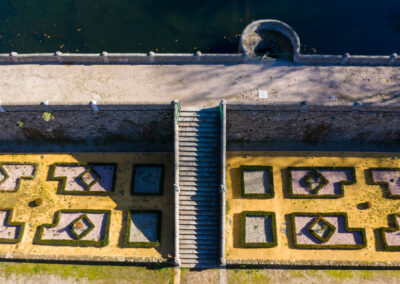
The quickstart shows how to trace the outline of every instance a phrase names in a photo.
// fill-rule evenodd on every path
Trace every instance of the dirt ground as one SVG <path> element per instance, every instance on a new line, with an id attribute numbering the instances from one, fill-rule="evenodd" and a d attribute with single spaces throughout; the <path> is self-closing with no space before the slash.
<path id="1" fill-rule="evenodd" d="M 400 104 L 400 67 L 355 67 L 333 66 L 329 67 L 295 66 L 290 63 L 277 61 L 268 63 L 256 64 L 222 65 L 0 65 L 0 100 L 2 105 L 13 104 L 37 104 L 48 99 L 50 104 L 87 104 L 92 100 L 96 100 L 98 104 L 135 103 L 141 102 L 160 103 L 168 103 L 175 99 L 179 99 L 183 106 L 213 106 L 223 98 L 229 101 L 292 102 L 308 101 L 313 102 L 349 102 L 356 101 L 389 104 Z M 258 99 L 258 90 L 267 90 L 269 95 L 268 99 Z"/>

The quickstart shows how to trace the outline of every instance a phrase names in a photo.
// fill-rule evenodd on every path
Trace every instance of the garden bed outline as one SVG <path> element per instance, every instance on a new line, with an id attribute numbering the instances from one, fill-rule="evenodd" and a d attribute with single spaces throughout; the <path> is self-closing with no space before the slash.
<path id="1" fill-rule="evenodd" d="M 164 187 L 164 183 L 165 165 L 163 164 L 150 164 L 152 163 L 146 164 L 141 163 L 139 164 L 133 164 L 132 174 L 131 183 L 131 195 L 138 196 L 159 196 L 163 195 Z M 134 192 L 135 178 L 136 168 L 138 168 L 139 167 L 156 167 L 161 168 L 161 174 L 160 179 L 161 179 L 159 187 L 159 192 L 157 193 L 136 193 Z"/>
<path id="2" fill-rule="evenodd" d="M 380 232 L 382 239 L 383 247 L 385 251 L 400 251 L 400 244 L 398 245 L 388 245 L 387 242 L 385 234 L 385 232 L 391 232 L 400 231 L 400 227 L 398 223 L 397 218 L 400 217 L 400 213 L 395 213 L 397 214 L 391 214 L 388 216 L 389 220 L 393 222 L 394 226 L 390 226 L 390 224 L 389 223 L 389 227 L 380 228 Z"/>
<path id="3" fill-rule="evenodd" d="M 33 242 L 35 244 L 42 245 L 65 246 L 73 246 L 88 247 L 86 246 L 101 247 L 109 245 L 109 231 L 111 215 L 111 210 L 101 210 L 81 209 L 83 210 L 75 209 L 63 209 L 55 212 L 55 215 L 52 224 L 43 224 L 37 227 L 36 233 Z M 59 224 L 61 213 L 83 213 L 82 216 L 88 213 L 100 213 L 106 215 L 106 225 L 104 231 L 104 239 L 99 241 L 87 240 L 43 240 L 42 237 L 45 228 L 54 228 Z M 68 227 L 71 225 L 69 223 Z"/>
<path id="4" fill-rule="evenodd" d="M 392 194 L 390 189 L 389 186 L 389 182 L 383 181 L 376 181 L 374 180 L 372 172 L 375 171 L 399 171 L 400 173 L 400 168 L 393 168 L 389 167 L 379 168 L 375 167 L 373 168 L 368 168 L 366 172 L 367 173 L 365 176 L 367 185 L 368 184 L 375 185 L 379 185 L 384 191 L 385 196 L 383 197 L 390 199 L 400 199 L 400 195 L 394 194 Z"/>
<path id="5" fill-rule="evenodd" d="M 356 184 L 357 180 L 354 167 L 289 167 L 286 168 L 287 180 L 288 198 L 299 199 L 336 199 L 344 197 L 344 185 L 349 185 Z M 297 194 L 293 193 L 292 181 L 292 177 L 291 170 L 305 170 L 316 171 L 320 173 L 318 170 L 350 170 L 353 178 L 354 179 L 341 181 L 339 183 L 340 194 Z"/>
<path id="6" fill-rule="evenodd" d="M 321 213 L 299 212 L 294 212 L 290 214 L 290 223 L 292 231 L 293 242 L 294 248 L 303 249 L 339 249 L 343 250 L 356 249 L 361 249 L 366 247 L 367 245 L 366 233 L 364 228 L 350 228 L 348 225 L 348 217 L 347 213 L 343 212 Z M 361 232 L 363 243 L 361 244 L 347 245 L 341 244 L 337 245 L 305 244 L 298 244 L 297 239 L 295 221 L 295 216 L 300 217 L 304 216 L 309 217 L 335 217 L 344 216 L 344 224 L 346 232 Z"/>
<path id="7" fill-rule="evenodd" d="M 273 178 L 273 167 L 271 166 L 259 166 L 245 165 L 241 165 L 240 168 L 240 177 L 241 197 L 246 198 L 258 198 L 269 199 L 274 198 L 275 194 Z M 246 170 L 259 170 L 268 171 L 269 173 L 268 185 L 271 191 L 270 193 L 245 193 L 244 174 L 245 169 Z"/>
<path id="8" fill-rule="evenodd" d="M 278 245 L 277 236 L 276 221 L 275 212 L 263 211 L 243 211 L 242 214 L 241 235 L 242 238 L 241 241 L 242 246 L 246 248 L 268 248 L 275 247 Z M 273 242 L 257 243 L 246 243 L 246 217 L 250 215 L 253 216 L 262 216 L 266 217 L 267 216 L 271 216 Z"/>
<path id="9" fill-rule="evenodd" d="M 0 163 L 0 170 L 5 174 L 8 179 L 9 177 L 9 176 L 7 172 L 3 167 L 3 165 L 12 165 L 16 166 L 21 165 L 26 165 L 33 166 L 34 168 L 32 176 L 22 176 L 17 179 L 16 189 L 10 190 L 0 190 L 0 193 L 7 193 L 16 192 L 20 189 L 21 185 L 21 180 L 32 180 L 35 178 L 38 171 L 37 169 L 38 167 L 38 163 L 28 163 L 30 162 L 24 163 L 19 163 L 7 162 L 3 162 L 5 163 Z M 7 179 L 4 179 L 4 180 L 0 182 L 0 184 L 4 182 Z"/>
<path id="10" fill-rule="evenodd" d="M 162 217 L 161 219 L 162 211 L 160 210 L 129 210 L 127 216 L 127 223 L 126 227 L 124 244 L 126 247 L 137 248 L 151 248 L 160 246 L 161 240 L 161 223 Z M 157 229 L 156 227 L 157 233 L 156 231 L 157 241 L 155 242 L 133 242 L 129 241 L 130 235 L 131 226 L 132 218 L 132 214 L 133 212 L 137 214 L 156 214 L 157 216 Z"/>
<path id="11" fill-rule="evenodd" d="M 115 190 L 115 186 L 117 171 L 118 163 L 95 163 L 91 162 L 85 163 L 60 163 L 55 163 L 49 166 L 48 180 L 53 181 L 57 181 L 59 182 L 57 190 L 57 194 L 66 195 L 81 195 L 86 196 L 90 195 L 95 196 L 109 196 L 114 194 Z M 113 176 L 111 190 L 102 192 L 100 191 L 90 191 L 90 187 L 85 191 L 66 191 L 65 189 L 67 180 L 67 176 L 54 177 L 56 166 L 82 166 L 89 167 L 98 166 L 114 166 Z"/>
<path id="12" fill-rule="evenodd" d="M 13 222 L 11 221 L 13 216 L 14 209 L 10 208 L 2 208 L 4 209 L 0 209 L 0 211 L 8 211 L 9 213 L 8 217 L 5 221 L 6 224 L 10 226 L 19 226 L 18 237 L 15 239 L 10 239 L 0 238 L 0 243 L 3 244 L 14 244 L 19 243 L 22 239 L 24 233 L 25 227 L 25 223 L 23 222 Z"/>

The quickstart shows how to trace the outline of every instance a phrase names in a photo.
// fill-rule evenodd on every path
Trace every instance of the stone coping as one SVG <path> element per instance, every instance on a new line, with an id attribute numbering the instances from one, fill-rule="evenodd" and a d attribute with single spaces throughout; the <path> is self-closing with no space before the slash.
<path id="1" fill-rule="evenodd" d="M 220 54 L 210 54 L 198 52 L 194 54 L 188 53 L 156 53 L 152 52 L 146 53 L 109 53 L 107 52 L 86 54 L 78 53 L 62 53 L 58 51 L 54 53 L 44 53 L 18 54 L 17 52 L 5 53 L 0 54 L 0 64 L 95 64 L 99 65 L 104 64 L 131 64 L 135 65 L 158 64 L 230 64 L 253 63 L 265 63 L 265 60 L 257 58 L 252 58 L 240 53 Z M 298 65 L 330 65 L 353 66 L 400 66 L 400 57 L 395 53 L 388 55 L 370 55 L 351 55 L 347 53 L 343 55 L 327 55 L 313 54 L 309 55 L 299 54 L 294 55 L 294 63 Z"/>

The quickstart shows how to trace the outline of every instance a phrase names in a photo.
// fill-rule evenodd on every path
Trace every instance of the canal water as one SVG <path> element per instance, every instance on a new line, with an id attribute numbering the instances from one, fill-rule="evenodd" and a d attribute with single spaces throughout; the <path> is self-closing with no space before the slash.
<path id="1" fill-rule="evenodd" d="M 100 52 L 104 50 L 110 52 L 147 52 L 151 50 L 158 52 L 194 52 L 200 49 L 202 52 L 229 53 L 237 52 L 240 34 L 246 25 L 255 20 L 262 19 L 278 19 L 291 25 L 299 34 L 303 53 L 342 54 L 346 52 L 353 54 L 389 54 L 395 52 L 400 53 L 400 0 L 336 0 L 332 1 L 314 0 L 204 0 L 200 1 L 172 0 L 0 0 L 0 53 L 15 51 L 20 53 L 43 52 L 53 52 L 57 50 L 64 52 Z"/>

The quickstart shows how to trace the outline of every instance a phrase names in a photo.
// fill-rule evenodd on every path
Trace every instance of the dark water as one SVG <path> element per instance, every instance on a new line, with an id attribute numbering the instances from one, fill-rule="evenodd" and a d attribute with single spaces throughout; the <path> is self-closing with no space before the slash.
<path id="1" fill-rule="evenodd" d="M 193 52 L 197 50 L 204 52 L 237 52 L 240 34 L 246 25 L 253 20 L 269 18 L 282 20 L 292 26 L 298 33 L 303 46 L 303 52 L 312 53 L 340 54 L 347 52 L 354 54 L 389 54 L 395 52 L 400 53 L 400 0 L 336 0 L 332 1 L 316 0 L 267 0 L 263 1 L 247 0 L 204 0 L 200 1 L 180 0 L 171 1 L 165 0 L 34 0 L 27 1 L 18 0 L 0 0 L 0 52 L 16 51 L 20 53 L 39 52 L 52 52 L 59 50 L 65 52 L 100 52 L 104 50 L 111 52 L 147 52 L 151 50 L 161 52 Z"/>

